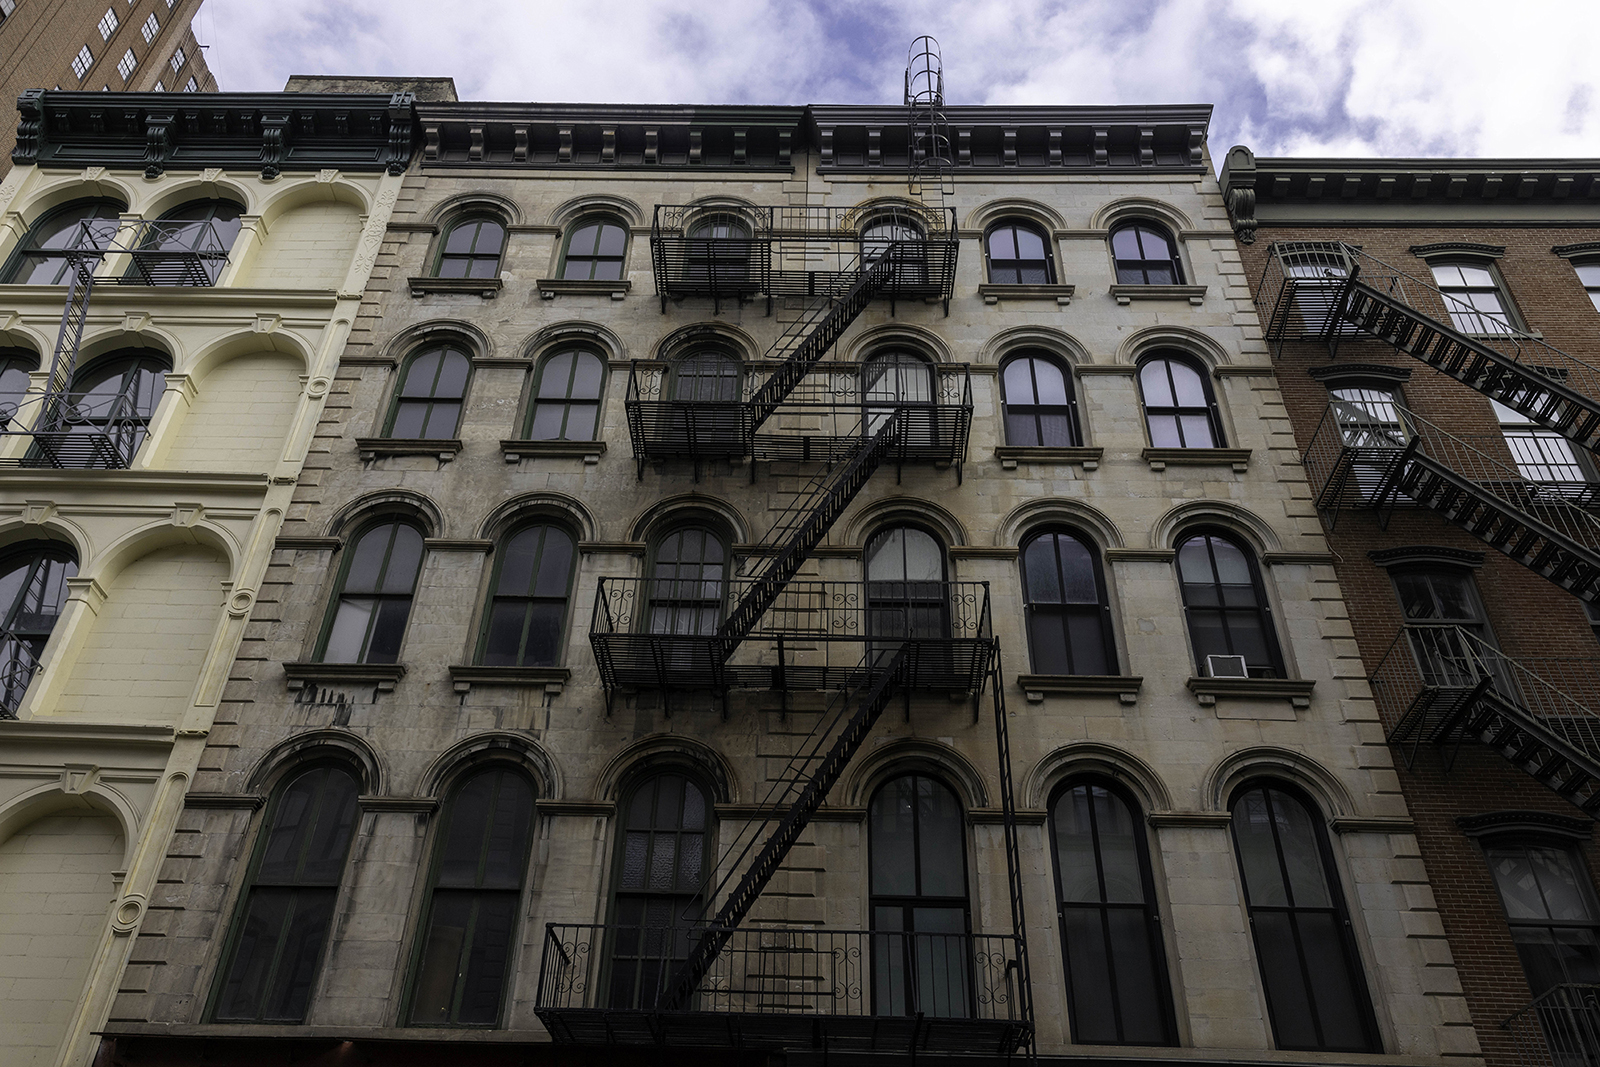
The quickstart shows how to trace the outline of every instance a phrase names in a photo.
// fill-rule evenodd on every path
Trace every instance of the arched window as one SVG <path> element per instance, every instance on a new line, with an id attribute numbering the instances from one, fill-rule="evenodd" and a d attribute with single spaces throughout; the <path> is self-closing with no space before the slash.
<path id="1" fill-rule="evenodd" d="M 1203 677 L 1236 673 L 1237 661 L 1230 657 L 1241 657 L 1249 677 L 1283 677 L 1283 663 L 1260 573 L 1252 553 L 1223 532 L 1206 530 L 1191 533 L 1178 543 L 1176 557 L 1184 607 L 1198 671 Z"/>
<path id="2" fill-rule="evenodd" d="M 468 355 L 459 348 L 448 343 L 414 352 L 405 362 L 385 437 L 401 439 L 450 439 L 456 436 L 471 365 Z"/>
<path id="3" fill-rule="evenodd" d="M 751 234 L 749 225 L 737 215 L 725 211 L 699 217 L 689 229 L 687 272 L 689 280 L 712 286 L 713 290 L 734 291 L 748 287 L 750 280 Z"/>
<path id="4" fill-rule="evenodd" d="M 422 1026 L 492 1027 L 500 1024 L 512 952 L 518 940 L 520 905 L 532 838 L 535 794 L 531 783 L 519 772 L 499 766 L 478 772 L 460 784 L 446 804 L 443 832 L 434 852 L 431 893 L 420 928 L 422 932 L 411 996 L 410 1023 Z"/>
<path id="5" fill-rule="evenodd" d="M 1056 281 L 1047 237 L 1033 224 L 1007 219 L 991 227 L 984 238 L 988 264 L 988 282 L 995 284 L 1050 284 Z"/>
<path id="6" fill-rule="evenodd" d="M 1261 975 L 1276 1042 L 1280 1049 L 1361 1052 L 1380 1052 L 1370 1000 L 1350 932 L 1349 919 L 1322 825 L 1313 808 L 1291 790 L 1275 782 L 1255 782 L 1242 787 L 1231 800 L 1232 828 Z"/>
<path id="7" fill-rule="evenodd" d="M 609 1001 L 612 1008 L 646 1008 L 655 1006 L 680 963 L 686 958 L 691 936 L 689 927 L 700 919 L 705 903 L 702 892 L 714 839 L 714 819 L 708 792 L 693 779 L 679 772 L 663 772 L 647 777 L 632 789 L 623 807 L 612 906 L 612 923 L 619 927 L 610 954 Z"/>
<path id="8" fill-rule="evenodd" d="M 916 526 L 886 527 L 869 538 L 865 553 L 868 635 L 883 638 L 938 639 L 950 636 L 950 617 L 943 545 L 931 534 Z"/>
<path id="9" fill-rule="evenodd" d="M 321 659 L 330 663 L 396 663 L 423 557 L 423 534 L 407 522 L 391 520 L 372 525 L 353 538 L 340 576 L 339 589 L 326 630 Z"/>
<path id="10" fill-rule="evenodd" d="M 506 231 L 503 221 L 493 216 L 473 216 L 454 221 L 441 244 L 436 276 L 443 278 L 498 278 L 505 243 Z"/>
<path id="11" fill-rule="evenodd" d="M 893 259 L 893 281 L 896 286 L 919 286 L 927 283 L 927 248 L 922 226 L 911 217 L 895 214 L 879 215 L 860 228 L 860 235 L 863 264 L 870 264 L 889 254 Z"/>
<path id="12" fill-rule="evenodd" d="M 0 632 L 0 718 L 14 718 L 38 665 L 45 646 L 68 596 L 66 580 L 77 575 L 77 564 L 73 553 L 60 542 L 32 541 L 15 546 L 0 556 L 0 611 L 4 611 Z"/>
<path id="13" fill-rule="evenodd" d="M 1024 352 L 1008 358 L 1001 368 L 1006 444 L 1013 446 L 1067 447 L 1080 445 L 1082 441 L 1070 372 L 1057 360 L 1040 352 Z"/>
<path id="14" fill-rule="evenodd" d="M 212 1022 L 304 1023 L 331 923 L 340 880 L 355 832 L 358 787 L 355 778 L 340 766 L 324 765 L 300 773 L 279 790 L 269 807 L 250 866 L 240 908 L 213 996 Z"/>
<path id="15" fill-rule="evenodd" d="M 964 816 L 959 799 L 945 784 L 931 777 L 915 773 L 891 780 L 875 791 L 869 806 L 869 841 L 874 1015 L 925 1015 L 931 1017 L 964 1017 L 971 1014 L 971 977 L 968 967 L 969 906 L 966 882 Z"/>
<path id="16" fill-rule="evenodd" d="M 1174 1041 L 1171 1001 L 1158 911 L 1140 811 L 1121 789 L 1097 778 L 1065 784 L 1053 797 L 1049 815 L 1061 936 L 1066 969 L 1073 1042 L 1080 1044 L 1172 1045 Z"/>
<path id="17" fill-rule="evenodd" d="M 0 348 L 0 429 L 18 416 L 30 385 L 30 374 L 39 368 L 39 358 L 33 353 L 21 348 Z"/>
<path id="18" fill-rule="evenodd" d="M 144 350 L 124 350 L 94 361 L 76 376 L 71 396 L 72 406 L 64 429 L 72 433 L 105 434 L 124 466 L 130 462 L 147 436 L 148 426 L 165 387 L 165 376 L 170 365 L 164 357 L 155 356 Z"/>
<path id="19" fill-rule="evenodd" d="M 232 201 L 218 199 L 192 201 L 164 214 L 160 220 L 148 226 L 129 270 L 129 277 L 151 285 L 214 285 L 227 261 L 227 255 L 240 231 L 243 206 Z M 201 253 L 198 267 L 191 253 Z"/>
<path id="20" fill-rule="evenodd" d="M 1022 545 L 1021 559 L 1031 661 L 1034 673 L 1052 675 L 1112 675 L 1118 673 L 1109 609 L 1099 560 L 1092 543 L 1067 530 L 1048 530 L 1033 536 Z"/>
<path id="21" fill-rule="evenodd" d="M 1223 447 L 1224 439 L 1213 395 L 1202 368 L 1187 357 L 1175 354 L 1161 354 L 1141 361 L 1139 379 L 1151 445 L 1155 447 L 1186 448 Z"/>
<path id="22" fill-rule="evenodd" d="M 700 348 L 680 358 L 674 366 L 674 383 L 673 398 L 680 402 L 733 402 L 739 399 L 743 364 L 732 354 L 719 348 Z"/>
<path id="23" fill-rule="evenodd" d="M 533 402 L 530 409 L 527 434 L 530 440 L 564 440 L 591 441 L 597 439 L 598 412 L 605 379 L 605 362 L 599 354 L 586 348 L 565 348 L 549 354 L 541 362 L 533 386 Z"/>
<path id="24" fill-rule="evenodd" d="M 1184 277 L 1174 242 L 1165 228 L 1142 220 L 1125 223 L 1112 230 L 1111 243 L 1116 265 L 1117 283 L 1122 284 L 1183 284 Z"/>
<path id="25" fill-rule="evenodd" d="M 121 226 L 119 215 L 127 209 L 120 202 L 104 199 L 85 199 L 62 205 L 41 216 L 30 228 L 5 268 L 4 278 L 7 283 L 55 285 L 67 283 L 70 266 L 69 250 L 104 250 L 112 244 Z M 92 259 L 86 265 L 91 272 L 99 263 Z"/>
<path id="26" fill-rule="evenodd" d="M 727 575 L 727 549 L 722 539 L 706 526 L 693 525 L 674 529 L 661 537 L 654 547 L 649 594 L 650 606 L 648 628 L 652 634 L 710 635 L 715 633 L 721 620 Z"/>
<path id="27" fill-rule="evenodd" d="M 561 277 L 568 280 L 619 280 L 623 277 L 627 238 L 627 230 L 620 220 L 610 217 L 582 219 L 571 232 L 564 250 Z"/>
<path id="28" fill-rule="evenodd" d="M 936 387 L 933 364 L 919 353 L 899 348 L 877 351 L 867 358 L 862 365 L 861 391 L 864 408 L 864 432 L 870 436 L 876 434 L 897 412 L 901 412 L 901 430 L 906 445 L 928 447 L 937 444 L 938 423 L 935 408 Z"/>
<path id="29" fill-rule="evenodd" d="M 576 545 L 570 534 L 558 526 L 538 525 L 521 529 L 505 540 L 496 553 L 491 599 L 488 609 L 481 649 L 481 664 L 493 666 L 557 666 L 563 658 L 563 632 L 568 610 Z"/>

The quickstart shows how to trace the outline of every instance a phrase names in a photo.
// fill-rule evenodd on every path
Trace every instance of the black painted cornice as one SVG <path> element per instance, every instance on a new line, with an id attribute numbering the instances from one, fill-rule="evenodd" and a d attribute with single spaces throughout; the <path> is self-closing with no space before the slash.
<path id="1" fill-rule="evenodd" d="M 17 100 L 21 118 L 13 162 L 51 168 L 142 168 L 152 178 L 169 168 L 259 169 L 265 179 L 283 172 L 331 169 L 399 174 L 408 165 L 416 138 L 413 94 L 195 93 L 118 93 L 29 90 Z"/>

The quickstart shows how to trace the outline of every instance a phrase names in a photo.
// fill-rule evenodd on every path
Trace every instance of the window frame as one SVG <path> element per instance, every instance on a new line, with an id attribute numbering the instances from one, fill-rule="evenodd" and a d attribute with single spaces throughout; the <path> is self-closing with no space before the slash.
<path id="1" fill-rule="evenodd" d="M 672 358 L 669 366 L 671 399 L 675 404 L 739 404 L 743 402 L 747 367 L 744 360 L 732 347 L 713 342 L 695 345 Z M 720 395 L 728 390 L 718 387 L 716 396 L 706 397 L 700 396 L 686 397 L 679 394 L 686 382 L 702 383 L 711 381 L 732 381 L 731 396 Z M 708 366 L 713 359 L 723 366 L 733 368 L 733 374 L 719 373 L 712 375 L 697 373 L 685 376 L 684 368 L 703 362 Z M 693 390 L 697 393 L 704 391 L 698 383 Z"/>
<path id="2" fill-rule="evenodd" d="M 31 539 L 9 545 L 0 551 L 0 576 L 14 569 L 26 568 L 10 603 L 0 601 L 0 678 L 0 719 L 13 718 L 25 697 L 54 629 L 65 610 L 70 594 L 66 582 L 80 573 L 77 553 L 69 543 L 55 540 Z M 18 618 L 43 573 L 45 585 L 58 584 L 50 576 L 51 564 L 60 565 L 61 573 L 58 581 L 59 603 L 45 605 L 42 588 L 38 601 L 40 607 L 54 606 L 48 627 L 37 625 L 27 628 L 17 626 Z M 26 648 L 32 664 L 27 664 L 13 644 Z M 28 613 L 41 621 L 46 617 L 46 611 Z"/>
<path id="3" fill-rule="evenodd" d="M 120 201 L 106 197 L 83 197 L 53 206 L 40 214 L 31 224 L 0 270 L 0 279 L 6 284 L 65 285 L 69 266 L 62 253 L 94 246 L 77 241 L 71 245 L 43 246 L 38 243 L 40 230 L 75 211 L 83 212 L 76 221 L 80 226 L 84 223 L 107 222 L 108 226 L 91 226 L 91 240 L 105 240 L 109 245 L 121 228 L 121 215 L 127 211 L 127 206 Z M 17 276 L 26 259 L 33 256 L 61 260 L 52 281 L 19 280 Z M 112 209 L 109 215 L 94 213 L 103 208 Z"/>
<path id="4" fill-rule="evenodd" d="M 505 668 L 553 668 L 565 664 L 577 575 L 579 555 L 577 549 L 579 538 L 566 523 L 539 517 L 518 524 L 497 540 L 473 662 L 477 665 Z M 550 663 L 522 663 L 526 656 L 531 623 L 529 612 L 535 602 L 549 602 L 557 599 L 550 596 L 540 596 L 532 592 L 507 594 L 500 591 L 500 583 L 510 544 L 520 536 L 536 530 L 553 530 L 567 537 L 570 547 L 566 581 L 561 598 L 560 625 L 556 640 L 555 654 Z M 496 605 L 503 600 L 516 600 L 524 602 L 522 637 L 517 650 L 517 662 L 509 664 L 489 664 L 487 660 Z M 536 589 L 548 541 L 541 537 L 530 576 Z"/>
<path id="5" fill-rule="evenodd" d="M 1340 870 L 1331 846 L 1324 811 L 1303 789 L 1279 778 L 1260 776 L 1241 782 L 1231 793 L 1228 808 L 1239 888 L 1250 926 L 1252 945 L 1275 1047 L 1284 1051 L 1308 1051 L 1382 1053 L 1383 1049 L 1365 965 L 1357 943 Z M 1360 1047 L 1323 1044 L 1312 1046 L 1286 1045 L 1281 1036 L 1278 1015 L 1273 999 L 1274 987 L 1265 970 L 1256 915 L 1259 908 L 1293 913 L 1314 910 L 1332 914 L 1351 981 L 1350 994 L 1358 1014 L 1364 1042 Z M 1307 815 L 1321 865 L 1322 878 L 1330 903 L 1327 907 L 1252 904 L 1248 875 L 1237 829 L 1238 821 L 1236 811 L 1246 794 L 1259 789 L 1277 791 L 1300 805 Z M 1275 813 L 1270 820 L 1280 874 L 1291 901 L 1294 889 L 1292 876 L 1288 873 Z M 1297 939 L 1297 956 L 1303 977 L 1308 963 Z M 1320 1021 L 1313 1020 L 1314 1029 L 1321 1031 Z M 1267 793 L 1269 809 L 1273 798 Z"/>
<path id="6" fill-rule="evenodd" d="M 496 212 L 479 210 L 463 213 L 453 218 L 441 231 L 431 269 L 432 277 L 441 279 L 490 280 L 500 278 L 509 241 L 510 230 L 507 221 Z M 499 249 L 492 254 L 477 252 L 478 243 L 482 239 L 485 222 L 498 227 L 500 240 Z M 448 250 L 450 241 L 457 232 L 471 226 L 477 227 L 465 252 L 452 252 Z M 445 274 L 446 263 L 465 262 L 465 274 Z M 480 262 L 493 262 L 493 271 L 483 276 L 473 273 L 473 267 Z"/>
<path id="7" fill-rule="evenodd" d="M 22 374 L 21 389 L 13 394 L 0 387 L 0 417 L 7 422 L 15 421 L 27 402 L 32 383 L 31 375 L 39 371 L 42 365 L 38 354 L 21 347 L 9 346 L 0 349 L 0 383 L 4 382 L 6 376 L 16 372 Z"/>
<path id="8" fill-rule="evenodd" d="M 95 60 L 93 53 L 88 44 L 84 44 L 71 60 L 71 67 L 74 73 L 81 81 L 92 68 Z"/>
<path id="9" fill-rule="evenodd" d="M 1232 631 L 1227 622 L 1230 613 L 1242 611 L 1241 606 L 1228 604 L 1211 540 L 1220 540 L 1229 544 L 1242 554 L 1248 568 L 1255 600 L 1254 613 L 1263 634 L 1270 663 L 1253 665 L 1246 660 L 1247 674 L 1252 678 L 1289 678 L 1288 665 L 1276 626 L 1275 614 L 1256 552 L 1247 541 L 1225 528 L 1201 525 L 1185 528 L 1174 539 L 1174 570 L 1178 583 L 1192 659 L 1198 677 L 1211 677 L 1196 637 L 1193 613 L 1197 610 L 1217 613 L 1221 618 L 1220 630 L 1225 635 L 1225 650 L 1211 655 L 1236 655 Z M 1207 539 L 1207 560 L 1214 579 L 1211 584 L 1216 591 L 1215 605 L 1192 605 L 1188 588 L 1192 583 L 1185 581 L 1182 566 L 1183 547 L 1200 538 Z M 1272 671 L 1267 675 L 1251 673 L 1255 671 Z"/>
<path id="10" fill-rule="evenodd" d="M 1580 285 L 1588 296 L 1596 311 L 1600 313 L 1600 256 L 1586 256 L 1571 260 L 1571 265 Z"/>
<path id="11" fill-rule="evenodd" d="M 408 515 L 390 512 L 369 517 L 347 539 L 315 648 L 313 661 L 320 663 L 344 663 L 368 665 L 399 663 L 422 572 L 428 560 L 427 530 L 420 522 Z M 385 546 L 377 571 L 380 586 L 392 558 L 399 527 L 407 527 L 417 534 L 421 545 L 416 572 L 404 597 L 408 601 L 393 659 L 369 659 L 372 634 L 379 615 L 379 604 L 375 604 L 363 634 L 358 655 L 351 660 L 328 660 L 327 652 L 347 589 L 350 571 L 354 565 L 357 551 L 370 533 L 387 526 L 397 527 Z M 374 592 L 355 594 L 378 601 L 398 599 L 403 594 Z"/>
<path id="12" fill-rule="evenodd" d="M 1526 332 L 1525 324 L 1518 311 L 1503 277 L 1493 258 L 1458 254 L 1425 259 L 1431 283 L 1440 294 L 1450 325 L 1460 333 L 1473 337 L 1501 338 Z M 1481 325 L 1497 321 L 1495 312 L 1481 310 L 1470 300 L 1454 294 L 1480 294 L 1493 293 L 1499 306 L 1498 314 L 1503 320 L 1503 329 L 1480 330 L 1467 328 L 1456 318 L 1475 319 Z M 1491 279 L 1488 285 L 1475 285 L 1467 282 L 1463 273 L 1461 286 L 1446 286 L 1436 271 L 1452 268 L 1482 270 Z"/>
<path id="13" fill-rule="evenodd" d="M 1007 447 L 1082 447 L 1084 441 L 1073 368 L 1070 362 L 1042 349 L 1022 349 L 1008 354 L 999 364 L 999 375 L 1001 402 L 1002 435 Z M 1008 386 L 1008 369 L 1022 361 L 1029 365 L 1029 382 L 1035 402 L 1039 396 L 1037 364 L 1042 362 L 1061 372 L 1066 398 L 1066 404 L 1017 404 L 1012 400 Z M 1045 444 L 1044 418 L 1065 418 L 1068 439 L 1065 445 Z M 1032 418 L 1035 440 L 1032 444 L 1012 440 L 1012 418 Z"/>
<path id="14" fill-rule="evenodd" d="M 596 212 L 582 215 L 572 221 L 563 237 L 556 273 L 558 281 L 587 281 L 620 282 L 627 280 L 628 255 L 632 241 L 631 227 L 621 216 L 606 212 Z M 578 254 L 578 261 L 587 263 L 587 270 L 581 278 L 570 273 L 574 261 L 572 247 L 578 236 L 591 227 L 595 228 L 594 240 L 589 251 Z M 617 228 L 622 234 L 622 249 L 617 255 L 601 255 L 600 248 L 607 226 Z M 607 277 L 599 273 L 602 265 L 616 264 L 616 277 Z"/>
<path id="15" fill-rule="evenodd" d="M 720 526 L 704 518 L 695 517 L 663 527 L 650 538 L 645 570 L 645 605 L 639 617 L 642 633 L 664 637 L 713 635 L 726 617 L 733 575 L 733 541 Z M 670 538 L 679 537 L 691 531 L 699 531 L 703 535 L 701 557 L 693 561 L 677 560 L 667 561 L 667 565 L 679 567 L 686 563 L 703 568 L 710 562 L 705 557 L 704 546 L 714 542 L 722 553 L 720 578 L 715 579 L 679 577 L 676 570 L 671 577 L 658 576 L 657 568 L 663 564 L 660 555 L 663 546 Z M 657 596 L 657 583 L 666 582 L 675 594 L 684 582 L 704 587 L 714 582 L 719 586 L 718 597 Z M 674 628 L 672 623 L 684 609 L 695 612 L 699 629 L 685 631 Z M 667 628 L 657 629 L 655 618 L 658 605 L 670 613 Z M 709 629 L 704 629 L 704 614 L 715 604 L 715 613 Z"/>
<path id="16" fill-rule="evenodd" d="M 1171 228 L 1164 223 L 1140 216 L 1118 220 L 1109 230 L 1106 243 L 1111 255 L 1115 283 L 1121 285 L 1183 285 L 1187 283 L 1178 242 Z M 1116 245 L 1119 233 L 1133 232 L 1137 250 L 1141 256 L 1137 259 L 1124 259 L 1119 257 Z M 1148 235 L 1158 237 L 1166 243 L 1170 254 L 1168 258 L 1150 258 L 1146 253 L 1144 237 Z M 1162 264 L 1171 272 L 1171 278 L 1166 281 L 1150 281 L 1150 275 L 1153 270 L 1160 271 Z M 1139 272 L 1140 278 L 1124 277 L 1124 272 Z"/>
<path id="17" fill-rule="evenodd" d="M 421 343 L 408 352 L 400 364 L 381 437 L 388 440 L 458 440 L 472 379 L 472 350 L 467 346 L 451 338 Z M 424 410 L 421 429 L 427 430 L 439 406 L 456 405 L 456 416 L 449 436 L 395 437 L 394 430 L 405 407 L 419 406 Z M 436 353 L 440 357 L 427 396 L 408 396 L 406 391 L 410 385 L 410 376 L 420 360 Z M 435 393 L 451 356 L 459 356 L 466 365 L 459 396 L 440 396 Z"/>
<path id="18" fill-rule="evenodd" d="M 1030 669 L 1036 674 L 1055 676 L 1120 676 L 1121 667 L 1109 594 L 1101 554 L 1097 542 L 1077 529 L 1067 525 L 1051 524 L 1030 529 L 1019 545 L 1018 563 L 1024 614 L 1024 628 L 1028 644 Z M 1032 600 L 1032 584 L 1029 579 L 1028 560 L 1030 546 L 1046 538 L 1053 540 L 1051 556 L 1055 563 L 1061 601 L 1041 602 L 1062 617 L 1063 658 L 1070 669 L 1064 672 L 1042 670 L 1038 638 L 1035 633 L 1035 617 L 1041 613 L 1041 604 Z M 1058 538 L 1070 538 L 1086 550 L 1097 599 L 1091 609 L 1086 601 L 1067 601 Z M 1086 617 L 1092 613 L 1096 619 L 1102 645 L 1104 671 L 1082 672 L 1077 670 L 1068 620 L 1073 616 Z"/>
<path id="19" fill-rule="evenodd" d="M 525 440 L 598 442 L 604 439 L 600 433 L 610 370 L 606 354 L 594 346 L 583 343 L 556 344 L 541 354 L 535 366 L 530 383 L 527 406 L 522 422 L 521 431 Z M 580 361 L 585 357 L 592 358 L 598 362 L 600 374 L 592 403 L 594 407 L 592 430 L 589 436 L 577 438 L 567 436 L 575 405 L 588 405 L 591 401 L 587 398 L 574 398 L 572 392 L 577 380 Z M 572 357 L 567 372 L 566 390 L 561 397 L 545 397 L 541 395 L 552 362 L 569 353 Z M 533 437 L 541 405 L 552 408 L 561 407 L 560 433 L 552 437 Z"/>
<path id="20" fill-rule="evenodd" d="M 1058 783 L 1050 793 L 1046 811 L 1059 940 L 1073 1044 L 1102 1043 L 1170 1048 L 1179 1042 L 1160 900 L 1157 894 L 1143 806 L 1124 786 L 1103 775 L 1090 773 L 1072 775 Z M 1073 1004 L 1071 956 L 1065 912 L 1069 903 L 1101 913 L 1102 945 L 1111 948 L 1110 910 L 1133 910 L 1136 906 L 1144 918 L 1144 931 L 1150 949 L 1149 970 L 1156 982 L 1164 1040 L 1156 1044 L 1126 1038 L 1120 1011 L 1114 1012 L 1118 1041 L 1089 1041 L 1081 1034 L 1082 1020 Z M 1065 901 L 1056 817 L 1057 808 L 1067 793 L 1082 787 L 1102 789 L 1121 803 L 1130 816 L 1144 900 L 1139 904 L 1107 901 L 1099 825 L 1092 803 L 1089 808 L 1100 903 Z M 1109 950 L 1106 955 L 1113 984 L 1116 980 L 1116 967 Z"/>
<path id="21" fill-rule="evenodd" d="M 876 528 L 865 538 L 862 549 L 862 605 L 865 611 L 866 635 L 881 647 L 894 648 L 903 640 L 947 641 L 953 634 L 949 548 L 947 540 L 933 527 L 916 521 L 903 520 L 886 523 Z M 901 534 L 900 571 L 903 576 L 910 558 L 907 534 L 914 533 L 929 538 L 939 558 L 940 578 L 933 580 L 898 578 L 874 578 L 872 568 L 881 545 L 897 533 Z M 918 587 L 934 586 L 933 595 L 916 595 Z M 900 626 L 883 626 L 886 617 L 891 620 L 899 618 Z"/>
<path id="22" fill-rule="evenodd" d="M 226 197 L 213 197 L 186 201 L 162 213 L 156 223 L 173 222 L 188 223 L 193 229 L 192 237 L 185 242 L 164 241 L 162 232 L 151 233 L 140 246 L 141 251 L 171 252 L 175 254 L 192 251 L 209 252 L 220 251 L 230 253 L 242 228 L 245 205 Z M 214 260 L 205 263 L 212 286 L 216 284 L 227 262 Z M 201 247 L 207 233 L 215 234 L 222 243 L 220 247 Z M 180 219 L 179 214 L 203 208 L 204 218 Z M 139 277 L 138 267 L 130 263 L 125 277 Z M 225 214 L 228 209 L 234 211 L 230 217 L 219 218 L 219 213 Z M 182 231 L 173 231 L 172 236 L 179 237 Z"/>
<path id="23" fill-rule="evenodd" d="M 1057 280 L 1051 237 L 1047 229 L 1031 219 L 1007 216 L 992 223 L 985 230 L 982 242 L 986 281 L 992 285 L 1054 285 Z M 1016 235 L 1017 230 L 1026 231 L 1039 240 L 1042 247 L 1042 259 L 1027 259 L 1022 257 Z M 1013 259 L 996 259 L 992 245 L 994 238 L 1003 231 L 1011 231 L 1012 250 L 1019 254 Z M 1022 277 L 1029 269 L 1042 271 L 1043 278 L 1036 281 L 1023 281 Z M 1014 271 L 1017 276 L 1016 280 L 995 278 L 996 269 Z M 997 267 L 997 263 L 1010 266 Z"/>
<path id="24" fill-rule="evenodd" d="M 1141 409 L 1144 413 L 1145 430 L 1151 447 L 1190 449 L 1201 448 L 1224 448 L 1228 439 L 1224 431 L 1223 422 L 1206 363 L 1181 350 L 1161 349 L 1142 357 L 1136 364 L 1136 381 Z M 1204 397 L 1204 407 L 1179 403 L 1177 384 L 1170 369 L 1174 363 L 1183 366 L 1197 375 Z M 1172 395 L 1173 405 L 1152 406 L 1149 402 L 1144 379 L 1146 369 L 1159 363 L 1166 367 L 1166 384 Z M 1183 420 L 1204 416 L 1211 440 L 1205 445 L 1188 444 Z M 1173 445 L 1157 445 L 1152 419 L 1173 419 L 1172 424 L 1180 443 Z"/>

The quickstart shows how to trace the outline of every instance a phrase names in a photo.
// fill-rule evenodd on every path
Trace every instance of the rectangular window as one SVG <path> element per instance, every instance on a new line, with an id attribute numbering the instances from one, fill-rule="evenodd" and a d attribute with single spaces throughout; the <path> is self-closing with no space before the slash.
<path id="1" fill-rule="evenodd" d="M 147 18 L 142 27 L 142 36 L 146 43 L 150 43 L 156 36 L 159 32 L 160 26 L 156 15 L 152 13 Z"/>
<path id="2" fill-rule="evenodd" d="M 1453 324 L 1462 333 L 1483 335 L 1512 333 L 1514 328 L 1509 310 L 1491 270 L 1486 266 L 1461 263 L 1434 265 L 1431 270 Z"/>
<path id="3" fill-rule="evenodd" d="M 108 8 L 103 17 L 99 20 L 98 27 L 103 39 L 108 41 L 119 25 L 119 20 L 113 9 Z"/>
<path id="4" fill-rule="evenodd" d="M 75 75 L 81 79 L 93 64 L 93 56 L 86 44 L 73 60 L 71 65 Z"/>
<path id="5" fill-rule="evenodd" d="M 178 47 L 174 52 L 171 58 L 171 68 L 175 73 L 181 70 L 186 61 L 186 56 L 182 47 Z"/>
<path id="6" fill-rule="evenodd" d="M 190 77 L 187 81 L 182 91 L 186 93 L 193 93 L 198 91 L 199 87 L 197 81 L 194 77 Z"/>
<path id="7" fill-rule="evenodd" d="M 137 65 L 137 60 L 131 48 L 126 50 L 124 55 L 118 63 L 117 68 L 119 72 L 125 81 L 130 77 Z"/>
<path id="8" fill-rule="evenodd" d="M 165 92 L 166 90 L 163 82 L 158 79 L 153 88 L 153 92 Z"/>
<path id="9" fill-rule="evenodd" d="M 1600 261 L 1592 261 L 1587 263 L 1574 264 L 1574 268 L 1589 297 L 1597 310 L 1600 310 Z"/>
<path id="10" fill-rule="evenodd" d="M 0 23 L 3 23 L 5 18 L 14 12 L 15 8 L 15 0 L 0 0 Z"/>

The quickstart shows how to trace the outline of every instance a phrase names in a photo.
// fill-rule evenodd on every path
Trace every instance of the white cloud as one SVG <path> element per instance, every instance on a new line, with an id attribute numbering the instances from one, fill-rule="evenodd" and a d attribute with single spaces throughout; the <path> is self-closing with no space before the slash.
<path id="1" fill-rule="evenodd" d="M 1600 6 L 1586 0 L 1530 0 L 1513 9 L 1489 0 L 1385 0 L 1331 4 L 1285 4 L 1280 0 L 758 0 L 712 4 L 699 0 L 458 0 L 447 7 L 434 0 L 206 0 L 197 26 L 222 87 L 239 90 L 279 90 L 290 73 L 450 75 L 464 99 L 684 103 L 899 102 L 906 45 L 920 32 L 943 41 L 948 96 L 952 103 L 1214 103 L 1213 154 L 1240 140 L 1263 154 L 1316 154 L 1592 156 L 1600 153 L 1600 75 L 1589 53 L 1600 34 Z"/>

